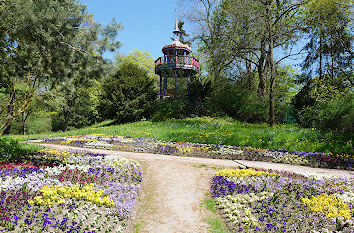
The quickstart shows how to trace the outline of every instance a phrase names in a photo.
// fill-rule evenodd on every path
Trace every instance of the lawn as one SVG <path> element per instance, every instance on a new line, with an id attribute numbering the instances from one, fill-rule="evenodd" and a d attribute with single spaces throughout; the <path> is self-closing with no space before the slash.
<path id="1" fill-rule="evenodd" d="M 161 122 L 142 121 L 133 123 L 117 125 L 109 125 L 112 121 L 107 121 L 93 126 L 81 129 L 48 134 L 34 135 L 13 135 L 12 138 L 19 140 L 26 140 L 32 138 L 46 138 L 56 136 L 64 136 L 90 134 L 102 134 L 116 136 L 128 136 L 146 138 L 151 138 L 164 141 L 185 142 L 189 142 L 211 144 L 236 145 L 236 146 L 269 149 L 294 151 L 323 152 L 337 154 L 345 154 L 354 155 L 353 141 L 354 135 L 346 135 L 336 134 L 332 132 L 325 133 L 314 129 L 307 129 L 291 124 L 279 124 L 274 129 L 269 127 L 265 124 L 250 124 L 237 121 L 227 118 L 201 118 L 197 117 L 188 119 L 176 120 L 172 120 Z"/>

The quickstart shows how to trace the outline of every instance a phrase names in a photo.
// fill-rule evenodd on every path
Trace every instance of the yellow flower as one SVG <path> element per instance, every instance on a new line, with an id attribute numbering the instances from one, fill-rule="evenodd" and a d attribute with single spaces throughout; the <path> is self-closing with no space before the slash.
<path id="1" fill-rule="evenodd" d="M 110 201 L 108 196 L 104 196 L 104 190 L 100 189 L 97 191 L 95 191 L 95 186 L 92 182 L 91 184 L 77 185 L 70 187 L 64 187 L 60 185 L 55 185 L 45 186 L 37 190 L 43 195 L 34 197 L 34 200 L 30 200 L 27 202 L 32 204 L 36 203 L 41 205 L 42 204 L 51 206 L 55 204 L 59 205 L 65 203 L 65 198 L 74 198 L 86 200 L 100 205 L 104 205 L 110 207 L 116 204 L 112 201 Z"/>
<path id="2" fill-rule="evenodd" d="M 256 176 L 273 176 L 277 174 L 273 173 L 270 173 L 262 171 L 257 171 L 254 169 L 224 169 L 215 173 L 216 176 L 222 176 L 233 177 L 237 177 Z"/>
<path id="3" fill-rule="evenodd" d="M 352 215 L 351 209 L 349 205 L 350 204 L 345 203 L 342 199 L 334 195 L 329 195 L 325 193 L 317 196 L 312 196 L 310 199 L 306 198 L 302 198 L 302 203 L 306 206 L 307 206 L 313 211 L 323 213 L 325 214 L 327 218 L 333 218 L 342 217 L 346 219 L 351 219 Z"/>

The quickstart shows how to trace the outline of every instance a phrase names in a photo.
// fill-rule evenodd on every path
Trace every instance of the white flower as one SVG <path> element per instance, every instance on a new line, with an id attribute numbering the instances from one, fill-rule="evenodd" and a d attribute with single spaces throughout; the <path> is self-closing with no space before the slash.
<path id="1" fill-rule="evenodd" d="M 4 179 L 6 180 L 0 180 L 0 191 L 4 189 L 7 189 L 11 184 L 16 183 L 20 183 L 24 181 L 24 178 L 20 177 L 18 177 L 14 178 L 9 176 Z"/>

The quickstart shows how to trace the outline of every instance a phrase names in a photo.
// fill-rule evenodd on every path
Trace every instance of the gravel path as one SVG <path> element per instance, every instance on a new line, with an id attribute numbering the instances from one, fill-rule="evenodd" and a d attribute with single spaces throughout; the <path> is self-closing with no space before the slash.
<path id="1" fill-rule="evenodd" d="M 139 161 L 142 165 L 143 171 L 143 193 L 139 200 L 137 211 L 134 213 L 132 223 L 137 223 L 139 226 L 128 225 L 127 232 L 138 229 L 138 232 L 144 232 L 153 233 L 157 232 L 166 233 L 189 233 L 209 232 L 207 223 L 203 220 L 208 214 L 205 209 L 201 207 L 201 203 L 206 197 L 206 193 L 209 191 L 210 181 L 217 168 L 227 168 L 240 166 L 242 164 L 250 167 L 254 167 L 271 169 L 294 172 L 308 176 L 327 177 L 333 176 L 344 177 L 350 177 L 354 175 L 354 172 L 341 170 L 314 168 L 309 167 L 256 161 L 238 161 L 187 157 L 162 155 L 143 153 L 123 152 L 107 150 L 81 148 L 66 146 L 45 144 L 40 144 L 43 146 L 62 150 L 67 149 L 82 150 L 111 155 L 115 155 Z"/>

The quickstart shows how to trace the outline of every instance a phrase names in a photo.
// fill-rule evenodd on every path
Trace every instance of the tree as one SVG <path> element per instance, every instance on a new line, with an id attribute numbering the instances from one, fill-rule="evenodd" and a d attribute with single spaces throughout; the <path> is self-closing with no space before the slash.
<path id="1" fill-rule="evenodd" d="M 128 56 L 123 56 L 118 54 L 116 57 L 116 69 L 118 70 L 122 64 L 128 63 L 132 63 L 138 66 L 142 69 L 149 73 L 147 74 L 153 78 L 157 78 L 158 77 L 155 73 L 155 63 L 149 52 L 145 51 L 134 50 L 133 52 L 130 52 Z"/>
<path id="2" fill-rule="evenodd" d="M 186 19 L 193 24 L 194 28 L 194 32 L 192 40 L 200 42 L 200 46 L 199 51 L 205 53 L 203 63 L 208 64 L 206 67 L 206 71 L 209 72 L 211 79 L 215 80 L 222 76 L 224 70 L 227 65 L 227 61 L 224 60 L 222 56 L 215 52 L 216 44 L 221 44 L 218 40 L 220 35 L 215 26 L 212 22 L 213 22 L 214 13 L 219 5 L 220 0 L 193 0 L 191 1 L 181 0 L 179 5 L 181 9 L 188 9 L 181 13 L 186 17 Z"/>
<path id="3" fill-rule="evenodd" d="M 191 1 L 195 4 L 199 3 L 200 8 L 203 9 L 202 13 L 192 13 L 189 18 L 201 28 L 196 36 L 202 44 L 202 51 L 209 54 L 209 70 L 213 73 L 214 79 L 223 75 L 233 76 L 233 80 L 245 77 L 248 77 L 248 87 L 250 91 L 252 87 L 252 67 L 258 69 L 258 95 L 265 102 L 266 89 L 268 85 L 269 93 L 269 124 L 274 127 L 275 125 L 275 92 L 277 72 L 277 68 L 282 60 L 288 57 L 292 56 L 290 48 L 299 36 L 300 29 L 297 18 L 299 9 L 303 2 L 295 0 L 254 0 L 250 1 L 240 0 L 224 0 L 222 1 Z M 274 50 L 281 49 L 290 51 L 285 56 L 279 58 L 274 56 Z"/>
<path id="4" fill-rule="evenodd" d="M 303 6 L 304 31 L 308 38 L 308 42 L 304 48 L 307 53 L 307 55 L 303 63 L 304 70 L 310 78 L 317 75 L 321 78 L 326 75 L 330 75 L 333 79 L 344 74 L 351 83 L 353 55 L 352 46 L 353 37 L 352 18 L 352 10 L 351 1 L 345 0 L 310 0 Z"/>
<path id="5" fill-rule="evenodd" d="M 56 0 L 52 1 L 40 0 L 8 0 L 1 2 L 0 15 L 0 46 L 5 49 L 0 50 L 0 68 L 1 78 L 0 82 L 4 85 L 14 83 L 14 79 L 23 79 L 29 76 L 31 90 L 16 110 L 12 107 L 17 95 L 12 95 L 14 85 L 8 85 L 8 102 L 1 107 L 1 109 L 8 109 L 8 117 L 1 119 L 2 125 L 0 129 L 0 135 L 10 125 L 13 119 L 28 107 L 35 90 L 48 87 L 52 88 L 61 83 L 69 80 L 87 77 L 100 76 L 106 68 L 107 63 L 101 56 L 107 50 L 113 51 L 121 45 L 115 38 L 120 25 L 114 21 L 108 27 L 103 27 L 92 20 L 93 16 L 87 13 L 85 6 L 74 0 Z"/>
<path id="6" fill-rule="evenodd" d="M 154 81 L 144 69 L 140 68 L 137 64 L 131 63 L 123 63 L 115 73 L 106 79 L 104 81 L 102 85 L 101 110 L 102 116 L 109 119 L 113 119 L 118 123 L 138 121 L 144 118 L 149 118 L 152 114 L 152 110 L 157 97 L 157 93 L 154 88 Z"/>
<path id="7" fill-rule="evenodd" d="M 293 98 L 293 105 L 296 110 L 296 116 L 300 124 L 306 127 L 313 127 L 324 130 L 334 130 L 336 131 L 352 133 L 354 129 L 354 103 L 353 92 L 348 82 L 343 82 L 345 77 L 341 77 L 334 79 L 329 75 L 320 77 L 318 76 L 310 79 L 297 95 Z"/>

